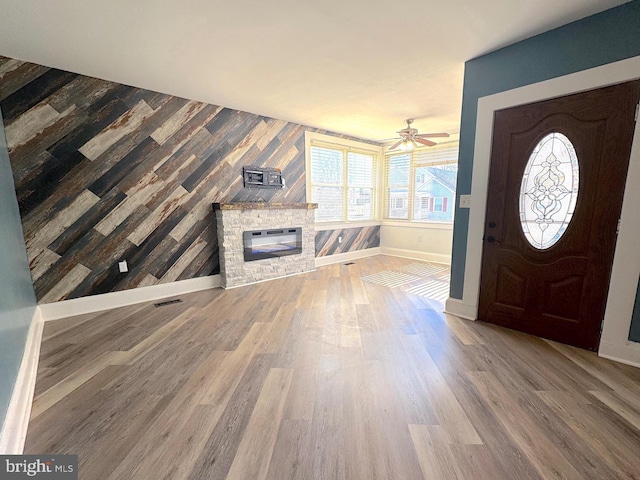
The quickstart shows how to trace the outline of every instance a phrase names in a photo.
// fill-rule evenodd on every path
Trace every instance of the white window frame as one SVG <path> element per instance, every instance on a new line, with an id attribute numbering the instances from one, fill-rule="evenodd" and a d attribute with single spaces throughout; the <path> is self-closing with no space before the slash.
<path id="1" fill-rule="evenodd" d="M 373 199 L 373 218 L 369 220 L 348 220 L 348 178 L 346 174 L 346 165 L 344 165 L 345 171 L 343 175 L 343 203 L 344 219 L 340 221 L 316 221 L 316 230 L 325 230 L 347 226 L 352 227 L 380 225 L 380 217 L 381 211 L 380 202 L 382 198 L 381 192 L 382 180 L 383 148 L 375 145 L 307 131 L 305 135 L 305 155 L 306 189 L 307 202 L 313 203 L 312 194 L 311 171 L 311 155 L 310 150 L 312 146 L 331 148 L 366 154 L 374 156 L 374 183 L 372 187 Z"/>
<path id="2" fill-rule="evenodd" d="M 422 147 L 409 152 L 405 152 L 398 150 L 391 151 L 385 149 L 383 162 L 381 162 L 382 174 L 382 179 L 385 188 L 381 192 L 381 212 L 382 224 L 395 225 L 416 226 L 426 226 L 430 228 L 447 229 L 453 229 L 453 221 L 423 220 L 414 218 L 415 214 L 414 209 L 417 168 L 430 165 L 416 161 L 414 154 L 426 151 L 430 149 L 438 149 L 438 146 L 434 147 Z M 411 155 L 409 176 L 408 197 L 408 218 L 403 219 L 391 218 L 387 216 L 389 208 L 386 190 L 388 178 L 387 166 L 390 156 L 395 155 L 402 155 L 407 153 Z M 452 142 L 440 143 L 439 146 L 443 148 L 458 146 L 458 141 Z M 443 165 L 457 165 L 457 162 L 434 162 L 432 166 Z M 447 212 L 454 206 L 447 204 Z M 455 193 L 451 203 L 455 203 L 456 197 Z M 455 208 L 451 211 L 455 214 Z"/>

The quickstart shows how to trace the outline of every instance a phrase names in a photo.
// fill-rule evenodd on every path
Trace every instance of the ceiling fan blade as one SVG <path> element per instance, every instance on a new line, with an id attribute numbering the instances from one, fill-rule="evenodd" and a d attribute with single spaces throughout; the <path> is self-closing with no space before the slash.
<path id="1" fill-rule="evenodd" d="M 403 141 L 403 139 L 401 139 L 398 141 L 390 147 L 389 146 L 389 150 L 392 150 L 398 147 Z"/>
<path id="2" fill-rule="evenodd" d="M 416 137 L 427 138 L 443 138 L 451 136 L 447 133 L 426 133 L 424 134 L 420 134 L 416 135 Z"/>
<path id="3" fill-rule="evenodd" d="M 424 139 L 424 138 L 417 137 L 413 139 L 418 143 L 428 146 L 432 146 L 436 145 L 436 143 L 429 140 Z"/>

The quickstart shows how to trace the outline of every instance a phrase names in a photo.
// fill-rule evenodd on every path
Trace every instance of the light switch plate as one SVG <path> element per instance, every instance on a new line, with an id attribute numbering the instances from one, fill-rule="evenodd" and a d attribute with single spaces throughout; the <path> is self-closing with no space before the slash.
<path id="1" fill-rule="evenodd" d="M 459 207 L 462 208 L 470 208 L 471 204 L 471 195 L 460 195 Z"/>
<path id="2" fill-rule="evenodd" d="M 124 273 L 128 272 L 128 266 L 126 260 L 118 263 L 120 273 Z"/>

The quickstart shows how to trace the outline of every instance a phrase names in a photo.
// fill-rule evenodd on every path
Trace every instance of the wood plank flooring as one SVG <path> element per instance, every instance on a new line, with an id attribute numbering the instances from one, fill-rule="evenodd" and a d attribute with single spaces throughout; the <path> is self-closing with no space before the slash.
<path id="1" fill-rule="evenodd" d="M 442 303 L 406 291 L 425 291 L 415 287 L 446 278 L 447 272 L 432 265 L 386 256 L 375 256 L 347 265 L 324 266 L 315 272 L 226 291 L 217 289 L 181 296 L 184 302 L 159 308 L 146 304 L 46 323 L 34 403 L 25 453 L 78 454 L 81 479 L 273 479 L 640 479 L 640 370 L 599 358 L 595 354 L 480 322 L 469 322 L 441 314 Z M 417 280 L 392 287 L 360 279 L 383 272 L 410 273 Z"/>

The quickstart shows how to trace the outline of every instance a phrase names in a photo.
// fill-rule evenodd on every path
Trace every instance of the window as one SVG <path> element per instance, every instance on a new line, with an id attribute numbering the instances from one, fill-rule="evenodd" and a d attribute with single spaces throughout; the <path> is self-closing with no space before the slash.
<path id="1" fill-rule="evenodd" d="M 435 197 L 433 203 L 433 207 L 430 211 L 437 212 L 446 212 L 446 197 Z"/>
<path id="2" fill-rule="evenodd" d="M 400 219 L 412 221 L 439 222 L 453 222 L 453 204 L 455 197 L 455 188 L 457 176 L 457 167 L 458 147 L 457 143 L 420 149 L 410 152 L 391 152 L 386 155 L 385 162 L 385 203 L 384 216 L 388 219 Z"/>
<path id="3" fill-rule="evenodd" d="M 377 156 L 375 152 L 366 150 L 367 145 L 362 143 L 363 149 L 352 146 L 355 142 L 348 142 L 349 145 L 336 144 L 311 139 L 309 149 L 310 195 L 310 202 L 318 203 L 315 218 L 317 222 L 363 221 L 375 219 L 375 206 L 376 170 Z M 336 138 L 336 142 L 341 140 Z"/>
<path id="4" fill-rule="evenodd" d="M 392 205 L 391 209 L 392 208 L 398 210 L 402 210 L 406 208 L 405 203 L 405 198 L 399 197 L 394 197 L 391 199 Z"/>
<path id="5" fill-rule="evenodd" d="M 520 219 L 523 232 L 527 240 L 534 248 L 543 250 L 551 247 L 562 237 L 571 221 L 576 205 L 579 187 L 579 162 L 572 142 L 564 135 L 558 132 L 553 132 L 544 137 L 534 148 L 525 167 L 520 190 Z"/>
<path id="6" fill-rule="evenodd" d="M 408 219 L 408 202 L 410 175 L 410 167 L 411 159 L 410 154 L 404 153 L 405 154 L 395 155 L 387 158 L 388 168 L 388 172 L 386 180 L 386 187 L 388 199 L 387 217 L 395 219 Z"/>

